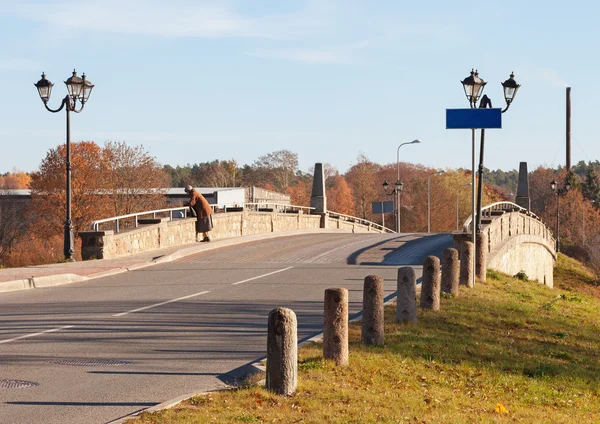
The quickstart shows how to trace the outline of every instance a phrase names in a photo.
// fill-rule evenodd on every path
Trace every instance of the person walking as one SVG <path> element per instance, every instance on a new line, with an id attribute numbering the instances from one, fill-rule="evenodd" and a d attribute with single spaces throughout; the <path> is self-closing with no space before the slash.
<path id="1" fill-rule="evenodd" d="M 209 233 L 213 228 L 212 216 L 213 211 L 210 205 L 203 195 L 200 193 L 190 185 L 187 185 L 184 190 L 189 195 L 190 201 L 184 205 L 189 206 L 194 210 L 197 218 L 196 225 L 196 242 L 210 242 L 211 240 Z M 198 234 L 203 233 L 202 241 L 198 239 Z"/>

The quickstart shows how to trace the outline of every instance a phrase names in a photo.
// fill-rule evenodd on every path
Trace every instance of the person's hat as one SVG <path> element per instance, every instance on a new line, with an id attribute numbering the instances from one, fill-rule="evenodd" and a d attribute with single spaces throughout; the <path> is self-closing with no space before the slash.
<path id="1" fill-rule="evenodd" d="M 194 188 L 190 185 L 189 185 L 185 187 L 184 190 L 186 193 L 190 193 L 193 189 Z"/>

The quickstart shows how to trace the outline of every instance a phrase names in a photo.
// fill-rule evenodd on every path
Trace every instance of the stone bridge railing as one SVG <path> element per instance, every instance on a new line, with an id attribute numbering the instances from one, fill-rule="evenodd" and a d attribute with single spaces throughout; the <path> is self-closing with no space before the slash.
<path id="1" fill-rule="evenodd" d="M 507 202 L 500 202 L 489 206 L 482 210 L 482 230 L 483 236 L 478 238 L 478 244 L 477 249 L 483 250 L 485 261 L 485 268 L 497 270 L 513 276 L 522 270 L 527 276 L 551 287 L 553 286 L 553 268 L 556 257 L 555 246 L 555 241 L 550 231 L 536 215 L 513 203 Z M 470 218 L 465 223 L 462 233 L 454 233 L 455 247 L 461 251 L 461 244 L 465 241 L 470 241 L 472 222 Z"/>
<path id="2" fill-rule="evenodd" d="M 135 219 L 135 226 L 125 229 L 115 226 L 110 230 L 99 230 L 97 222 L 92 225 L 93 231 L 79 232 L 82 242 L 82 259 L 112 259 L 151 250 L 195 242 L 195 218 L 174 218 L 170 211 L 167 218 Z M 377 224 L 359 218 L 328 212 L 324 214 L 315 214 L 303 213 L 302 209 L 284 212 L 270 211 L 253 211 L 242 208 L 234 212 L 214 213 L 213 218 L 214 228 L 211 232 L 212 239 L 218 239 L 257 234 L 295 230 L 306 230 L 324 228 L 345 230 L 355 232 L 393 232 Z M 115 218 L 101 221 L 118 222 Z"/>

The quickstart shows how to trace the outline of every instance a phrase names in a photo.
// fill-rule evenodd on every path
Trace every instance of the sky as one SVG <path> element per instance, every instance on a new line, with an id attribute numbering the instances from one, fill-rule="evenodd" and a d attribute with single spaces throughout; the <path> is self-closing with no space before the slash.
<path id="1" fill-rule="evenodd" d="M 65 141 L 65 115 L 46 112 L 34 86 L 43 71 L 54 84 L 49 106 L 55 108 L 66 94 L 64 82 L 74 69 L 96 85 L 82 113 L 71 115 L 71 140 L 117 141 L 144 146 L 160 163 L 175 166 L 222 159 L 235 159 L 239 165 L 251 164 L 260 156 L 283 148 L 298 154 L 300 169 L 306 171 L 317 162 L 328 163 L 342 173 L 355 164 L 360 153 L 379 164 L 396 163 L 398 145 L 419 138 L 423 143 L 401 147 L 399 160 L 443 169 L 471 168 L 471 131 L 445 129 L 445 109 L 469 107 L 461 83 L 474 67 L 488 84 L 484 89 L 495 107 L 505 107 L 501 83 L 513 72 L 521 87 L 510 109 L 503 116 L 503 129 L 486 131 L 485 166 L 491 169 L 515 170 L 523 160 L 532 168 L 565 166 L 565 87 L 572 87 L 572 162 L 598 160 L 600 151 L 595 128 L 599 108 L 593 99 L 600 98 L 599 2 L 588 1 L 386 0 L 177 0 L 27 1 L 0 0 L 0 171 L 36 171 L 48 151 Z"/>

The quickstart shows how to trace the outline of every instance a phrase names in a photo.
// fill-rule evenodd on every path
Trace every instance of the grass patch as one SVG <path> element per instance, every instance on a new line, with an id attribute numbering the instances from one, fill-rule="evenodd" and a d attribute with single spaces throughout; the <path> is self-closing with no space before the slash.
<path id="1" fill-rule="evenodd" d="M 299 349 L 299 388 L 293 396 L 277 396 L 256 385 L 250 385 L 229 391 L 193 398 L 172 409 L 144 414 L 128 423 L 295 423 L 535 423 L 600 423 L 600 323 L 600 299 L 594 296 L 595 279 L 589 272 L 574 261 L 561 255 L 558 260 L 554 289 L 497 273 L 473 289 L 462 288 L 458 298 L 442 298 L 442 312 L 419 311 L 418 326 L 396 324 L 394 305 L 386 306 L 386 345 L 381 347 L 369 347 L 360 343 L 360 322 L 350 325 L 350 366 L 342 368 L 322 359 L 322 344 L 312 343 Z"/>

